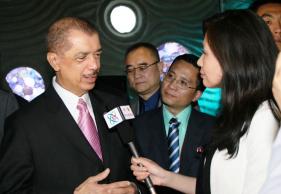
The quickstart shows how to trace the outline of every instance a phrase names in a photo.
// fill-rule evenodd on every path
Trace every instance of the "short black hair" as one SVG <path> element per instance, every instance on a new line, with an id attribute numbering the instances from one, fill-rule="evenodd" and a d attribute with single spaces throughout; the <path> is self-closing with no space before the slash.
<path id="1" fill-rule="evenodd" d="M 127 48 L 126 52 L 125 53 L 125 61 L 127 56 L 127 55 L 133 51 L 134 51 L 140 48 L 145 48 L 149 50 L 150 50 L 151 54 L 153 54 L 157 61 L 161 61 L 160 60 L 159 54 L 157 49 L 153 44 L 146 42 L 139 42 L 137 43 L 136 43 Z"/>
<path id="2" fill-rule="evenodd" d="M 77 30 L 85 33 L 89 35 L 96 33 L 98 34 L 98 32 L 95 26 L 84 18 L 72 17 L 65 17 L 56 21 L 49 27 L 47 37 L 47 48 L 48 52 L 58 52 L 64 50 L 69 47 L 71 47 L 71 45 L 68 40 L 68 37 L 71 30 Z"/>
<path id="3" fill-rule="evenodd" d="M 257 11 L 259 8 L 260 7 L 266 4 L 274 3 L 277 4 L 281 4 L 280 0 L 257 0 L 255 1 L 250 5 L 249 9 L 255 12 L 257 12 Z"/>
<path id="4" fill-rule="evenodd" d="M 183 54 L 178 56 L 173 60 L 173 61 L 170 67 L 169 66 L 169 71 L 173 65 L 174 64 L 178 61 L 182 60 L 188 63 L 193 64 L 191 65 L 198 69 L 198 71 L 200 71 L 200 67 L 197 64 L 198 59 L 200 58 L 192 54 Z M 203 81 L 200 75 L 200 73 L 198 73 L 197 78 L 197 85 L 196 89 L 199 90 L 203 92 L 205 88 L 204 84 L 203 86 Z"/>

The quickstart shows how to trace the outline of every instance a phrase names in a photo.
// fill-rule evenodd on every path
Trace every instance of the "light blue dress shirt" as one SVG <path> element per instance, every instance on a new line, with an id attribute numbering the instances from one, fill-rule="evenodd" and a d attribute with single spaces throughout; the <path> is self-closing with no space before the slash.
<path id="1" fill-rule="evenodd" d="M 171 118 L 175 118 L 181 123 L 179 126 L 179 138 L 180 152 L 183 144 L 187 129 L 187 127 L 189 120 L 192 108 L 191 105 L 190 105 L 185 108 L 179 113 L 177 115 L 173 115 L 168 109 L 166 105 L 163 105 L 162 111 L 163 109 L 163 114 L 165 129 L 166 135 L 168 138 L 169 128 L 169 122 Z"/>

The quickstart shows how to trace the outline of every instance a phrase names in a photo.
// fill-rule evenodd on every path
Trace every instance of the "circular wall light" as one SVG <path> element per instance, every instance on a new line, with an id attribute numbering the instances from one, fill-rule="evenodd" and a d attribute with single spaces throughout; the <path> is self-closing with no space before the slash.
<path id="1" fill-rule="evenodd" d="M 116 0 L 114 1 L 109 1 L 104 10 L 104 18 L 103 16 L 105 26 L 111 33 L 117 36 L 122 37 L 129 37 L 134 35 L 138 32 L 139 32 L 143 24 L 144 15 L 143 17 L 143 11 L 140 6 L 136 2 L 128 0 Z"/>
<path id="2" fill-rule="evenodd" d="M 135 28 L 136 24 L 136 15 L 135 13 L 130 7 L 122 5 L 120 5 L 113 8 L 110 14 L 110 21 L 114 29 L 120 33 L 130 33 Z"/>

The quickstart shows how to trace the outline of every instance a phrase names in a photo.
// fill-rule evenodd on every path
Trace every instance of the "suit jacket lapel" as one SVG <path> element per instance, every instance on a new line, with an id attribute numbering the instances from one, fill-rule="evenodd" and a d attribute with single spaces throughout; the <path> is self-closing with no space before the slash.
<path id="1" fill-rule="evenodd" d="M 200 122 L 203 122 L 200 120 L 198 120 L 198 114 L 193 108 L 188 123 L 187 129 L 184 140 L 181 153 L 181 160 L 180 165 L 181 163 L 181 168 L 182 170 L 182 165 L 185 166 L 189 166 L 187 162 L 187 164 L 185 164 L 187 160 L 188 161 L 193 162 L 190 160 L 193 160 L 197 153 L 196 152 L 196 146 L 200 146 L 202 145 L 197 145 L 200 140 L 201 136 L 202 138 L 200 127 Z"/>
<path id="2" fill-rule="evenodd" d="M 169 145 L 168 144 L 167 136 L 165 131 L 165 127 L 164 120 L 162 112 L 162 107 L 157 109 L 159 112 L 156 114 L 155 114 L 158 118 L 155 119 L 155 125 L 156 125 L 151 131 L 155 133 L 154 137 L 156 142 L 158 146 L 157 148 L 161 154 L 162 158 L 160 158 L 161 164 L 162 162 L 162 167 L 166 168 L 164 169 L 169 169 L 170 164 L 168 148 Z"/>
<path id="3" fill-rule="evenodd" d="M 53 87 L 51 87 L 46 91 L 47 99 L 47 106 L 46 108 L 49 112 L 52 119 L 52 122 L 49 122 L 50 127 L 58 129 L 58 130 L 65 139 L 76 149 L 84 155 L 91 160 L 97 161 L 99 160 L 100 161 L 97 155 L 90 145 L 78 126 L 61 99 L 56 92 Z"/>
<path id="4" fill-rule="evenodd" d="M 108 108 L 100 98 L 96 92 L 92 92 L 94 93 L 89 93 L 93 109 L 94 115 L 95 113 L 95 118 L 98 131 L 101 145 L 101 148 L 103 156 L 103 162 L 105 166 L 109 166 L 108 163 L 110 160 L 110 148 L 111 148 L 110 144 L 110 140 L 108 139 L 108 135 L 109 131 L 106 130 L 109 130 L 104 120 L 103 115 L 105 113 L 109 111 Z"/>
<path id="5" fill-rule="evenodd" d="M 132 110 L 132 112 L 133 112 L 135 116 L 139 115 L 140 110 L 140 106 L 139 97 L 136 97 L 130 101 L 130 106 Z"/>

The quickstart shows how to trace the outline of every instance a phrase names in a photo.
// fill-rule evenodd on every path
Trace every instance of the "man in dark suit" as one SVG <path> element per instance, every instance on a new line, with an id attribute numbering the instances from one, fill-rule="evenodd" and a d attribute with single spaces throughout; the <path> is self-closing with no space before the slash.
<path id="1" fill-rule="evenodd" d="M 78 18 L 68 17 L 56 21 L 49 29 L 47 37 L 48 48 L 47 59 L 57 75 L 52 79 L 52 84 L 46 92 L 9 118 L 0 154 L 0 193 L 42 193 L 46 194 L 93 193 L 137 193 L 136 184 L 128 181 L 133 179 L 129 168 L 130 162 L 129 150 L 122 143 L 116 131 L 109 131 L 102 115 L 112 107 L 122 104 L 115 96 L 102 92 L 93 89 L 100 67 L 100 56 L 102 51 L 98 33 L 94 27 L 87 22 Z"/>
<path id="2" fill-rule="evenodd" d="M 164 168 L 178 173 L 194 177 L 196 177 L 202 155 L 204 150 L 204 146 L 209 142 L 209 133 L 214 123 L 214 118 L 208 115 L 199 112 L 193 108 L 191 104 L 197 100 L 201 95 L 202 81 L 199 74 L 199 68 L 197 65 L 197 57 L 190 54 L 185 54 L 177 57 L 173 62 L 168 72 L 165 76 L 161 88 L 161 94 L 163 103 L 162 107 L 152 111 L 147 112 L 140 116 L 133 122 L 136 129 L 136 137 L 142 156 L 146 157 L 154 161 Z M 170 132 L 171 124 L 169 124 L 173 119 L 178 121 L 177 134 L 177 138 L 170 141 L 173 132 Z M 158 193 L 177 193 L 177 191 L 161 187 L 157 189 Z M 175 142 L 177 142 L 177 149 L 173 150 L 173 147 Z M 173 160 L 176 152 L 178 155 L 178 160 Z M 179 166 L 174 170 L 174 164 Z"/>
<path id="3" fill-rule="evenodd" d="M 133 112 L 135 115 L 139 115 L 147 111 L 152 110 L 156 108 L 161 106 L 160 87 L 160 75 L 162 72 L 163 63 L 160 60 L 159 54 L 157 48 L 153 45 L 149 43 L 144 42 L 140 42 L 130 46 L 127 50 L 125 54 L 125 70 L 130 88 L 135 92 L 137 96 L 129 101 Z"/>
<path id="4" fill-rule="evenodd" d="M 4 126 L 4 122 L 6 118 L 18 108 L 18 104 L 15 97 L 12 93 L 8 93 L 1 90 L 0 91 L 0 145 L 3 136 Z"/>

